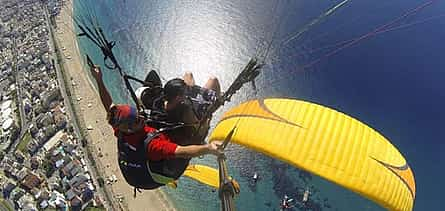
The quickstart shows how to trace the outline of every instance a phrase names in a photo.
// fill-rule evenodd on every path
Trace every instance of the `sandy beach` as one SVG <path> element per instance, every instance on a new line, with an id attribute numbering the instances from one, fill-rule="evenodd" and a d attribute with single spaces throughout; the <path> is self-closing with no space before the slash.
<path id="1" fill-rule="evenodd" d="M 106 179 L 112 175 L 116 175 L 118 181 L 112 184 L 105 185 L 105 187 L 112 195 L 115 204 L 123 210 L 175 210 L 166 196 L 161 190 L 149 191 L 145 191 L 138 193 L 136 198 L 133 197 L 133 188 L 126 183 L 121 174 L 117 162 L 117 152 L 116 139 L 112 133 L 112 129 L 106 121 L 106 113 L 102 105 L 98 94 L 92 82 L 86 74 L 82 61 L 86 56 L 80 54 L 77 44 L 77 39 L 73 33 L 72 8 L 72 1 L 67 1 L 66 5 L 56 19 L 58 28 L 55 32 L 58 47 L 64 56 L 63 64 L 67 78 L 70 82 L 65 86 L 71 91 L 75 109 L 80 123 L 80 127 L 85 130 L 89 127 L 86 138 L 93 155 L 96 155 L 95 160 L 100 172 L 101 176 Z"/>

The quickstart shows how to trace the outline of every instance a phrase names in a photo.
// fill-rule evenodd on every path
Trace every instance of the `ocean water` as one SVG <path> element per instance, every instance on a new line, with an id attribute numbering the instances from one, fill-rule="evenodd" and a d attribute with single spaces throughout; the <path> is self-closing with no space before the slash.
<path id="1" fill-rule="evenodd" d="M 223 88 L 227 88 L 250 57 L 267 54 L 265 67 L 257 82 L 257 94 L 247 85 L 215 117 L 237 103 L 256 97 L 291 97 L 318 103 L 346 113 L 368 124 L 389 139 L 406 158 L 415 175 L 417 192 L 414 210 L 445 210 L 442 193 L 445 183 L 445 148 L 443 124 L 445 120 L 445 96 L 444 92 L 445 64 L 443 57 L 445 30 L 445 18 L 436 17 L 445 13 L 445 3 L 439 0 L 391 26 L 407 26 L 400 29 L 375 35 L 370 32 L 428 1 L 398 0 L 379 3 L 368 0 L 349 2 L 293 40 L 283 44 L 286 39 L 293 36 L 308 23 L 342 1 L 201 1 L 79 0 L 75 3 L 75 15 L 95 14 L 109 38 L 116 41 L 115 53 L 127 73 L 143 78 L 149 70 L 156 69 L 164 79 L 181 76 L 185 71 L 192 71 L 198 84 L 204 84 L 209 76 L 218 76 Z M 279 210 L 279 200 L 286 194 L 298 201 L 304 189 L 310 188 L 310 205 L 312 210 L 383 210 L 379 206 L 349 191 L 308 173 L 239 146 L 230 146 L 228 154 L 229 171 L 241 184 L 241 192 L 236 200 L 237 210 Z M 219 210 L 218 194 L 207 187 L 185 178 L 180 180 L 178 190 L 165 189 L 175 206 L 182 210 Z M 118 74 L 112 71 L 105 71 L 104 76 L 114 98 L 121 102 L 130 102 Z M 103 60 L 99 50 L 82 38 L 79 43 L 82 52 L 90 54 L 97 63 Z M 356 38 L 365 34 L 369 35 L 354 45 L 333 53 L 338 47 L 339 42 Z M 193 162 L 216 166 L 216 162 L 210 156 Z M 262 177 L 256 185 L 251 179 L 255 171 Z M 298 204 L 293 210 L 308 210 Z M 412 26 L 406 24 L 423 22 Z"/>

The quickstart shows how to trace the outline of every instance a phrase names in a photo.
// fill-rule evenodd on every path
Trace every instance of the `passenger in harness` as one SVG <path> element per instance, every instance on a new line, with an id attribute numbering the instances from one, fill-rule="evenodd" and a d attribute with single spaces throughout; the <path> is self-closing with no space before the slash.
<path id="1" fill-rule="evenodd" d="M 118 147 L 118 160 L 121 171 L 128 184 L 139 189 L 154 189 L 169 183 L 173 182 L 181 176 L 185 170 L 191 158 L 207 154 L 221 155 L 218 149 L 219 142 L 213 142 L 209 144 L 202 143 L 208 131 L 200 132 L 203 125 L 203 119 L 199 119 L 189 97 L 186 96 L 186 92 L 190 89 L 187 83 L 187 80 L 177 79 L 170 80 L 165 86 L 163 91 L 164 99 L 162 108 L 165 113 L 165 118 L 158 122 L 165 122 L 162 127 L 158 124 L 151 125 L 147 124 L 146 116 L 140 114 L 137 109 L 129 105 L 115 105 L 102 79 L 101 71 L 99 67 L 95 66 L 91 68 L 91 72 L 97 83 L 101 100 L 104 107 L 108 112 L 107 118 L 114 131 L 115 135 L 118 139 L 117 143 Z"/>
<path id="2" fill-rule="evenodd" d="M 200 139 L 195 143 L 202 143 L 204 142 L 210 127 L 210 123 L 212 116 L 211 114 L 207 114 L 208 107 L 214 103 L 221 94 L 219 81 L 212 76 L 203 87 L 195 85 L 194 77 L 191 72 L 186 72 L 183 77 L 183 79 L 176 78 L 168 81 L 161 92 L 160 88 L 162 85 L 159 78 L 159 82 L 147 82 L 147 84 L 151 84 L 151 86 L 142 86 L 135 91 L 135 95 L 139 101 L 146 109 L 150 110 L 150 116 L 151 120 L 157 120 L 166 121 L 172 123 L 176 123 L 181 122 L 186 124 L 183 129 L 186 130 L 186 134 L 182 134 L 181 137 L 190 137 L 187 139 Z M 175 102 L 182 102 L 173 110 L 168 107 L 176 106 Z M 165 111 L 166 108 L 172 111 L 167 114 Z M 153 76 L 151 71 L 147 77 Z M 159 128 L 159 126 L 154 125 L 155 128 Z M 172 99 L 175 97 L 180 97 L 177 99 Z M 168 104 L 164 104 L 167 102 L 171 102 Z M 159 98 L 165 98 L 163 100 Z"/>

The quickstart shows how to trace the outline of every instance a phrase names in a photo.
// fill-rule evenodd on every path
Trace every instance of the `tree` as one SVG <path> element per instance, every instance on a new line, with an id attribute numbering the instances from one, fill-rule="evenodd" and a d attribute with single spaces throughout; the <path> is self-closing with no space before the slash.
<path id="1" fill-rule="evenodd" d="M 11 130 L 11 140 L 16 140 L 20 134 L 19 135 L 20 131 L 20 130 L 17 126 L 13 125 L 10 130 Z"/>
<path id="2" fill-rule="evenodd" d="M 86 147 L 87 145 L 87 141 L 84 137 L 81 141 L 82 147 Z"/>
<path id="3" fill-rule="evenodd" d="M 47 177 L 51 177 L 55 170 L 54 167 L 51 162 L 47 159 L 45 159 L 42 164 L 42 168 L 43 168 L 45 172 L 45 176 Z"/>
<path id="4" fill-rule="evenodd" d="M 51 126 L 50 124 L 47 128 L 46 126 L 45 135 L 48 137 L 52 137 L 57 131 L 56 132 L 56 128 L 55 126 L 51 124 Z"/>
<path id="5" fill-rule="evenodd" d="M 97 180 L 99 187 L 103 187 L 105 183 L 104 179 L 101 177 L 100 176 Z"/>

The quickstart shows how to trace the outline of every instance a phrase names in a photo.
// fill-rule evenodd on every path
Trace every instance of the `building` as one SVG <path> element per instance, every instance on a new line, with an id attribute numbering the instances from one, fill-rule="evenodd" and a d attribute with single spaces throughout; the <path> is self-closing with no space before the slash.
<path id="1" fill-rule="evenodd" d="M 39 167 L 41 162 L 40 159 L 35 156 L 31 158 L 30 163 L 31 169 L 35 170 L 36 169 Z"/>
<path id="2" fill-rule="evenodd" d="M 59 129 L 64 129 L 66 127 L 67 123 L 67 119 L 66 115 L 65 115 L 62 113 L 55 113 L 54 115 L 54 119 L 56 127 Z"/>
<path id="3" fill-rule="evenodd" d="M 47 113 L 42 113 L 38 115 L 36 119 L 37 127 L 40 128 L 46 127 L 52 124 L 54 124 L 54 120 L 53 115 L 51 112 L 45 112 Z"/>
<path id="4" fill-rule="evenodd" d="M 2 129 L 3 131 L 7 131 L 7 130 L 11 129 L 14 123 L 14 120 L 11 118 L 9 118 L 5 120 L 2 125 Z"/>
<path id="5" fill-rule="evenodd" d="M 35 202 L 33 198 L 28 194 L 27 194 L 23 196 L 18 200 L 16 202 L 17 204 L 21 210 L 32 211 L 38 211 L 38 210 L 35 206 Z"/>
<path id="6" fill-rule="evenodd" d="M 78 196 L 74 196 L 76 197 L 73 197 L 70 201 L 71 210 L 74 211 L 78 211 L 82 210 L 82 199 Z"/>
<path id="7" fill-rule="evenodd" d="M 66 133 L 63 131 L 58 131 L 54 136 L 50 138 L 50 140 L 44 144 L 43 149 L 47 152 L 48 152 L 52 149 L 59 144 L 62 139 L 62 137 L 66 136 Z"/>
<path id="8" fill-rule="evenodd" d="M 46 200 L 48 200 L 50 196 L 50 192 L 45 188 L 46 189 L 41 190 L 34 196 L 37 200 L 41 201 Z"/>
<path id="9" fill-rule="evenodd" d="M 42 104 L 45 108 L 49 108 L 51 103 L 52 102 L 57 100 L 61 100 L 62 98 L 61 94 L 59 89 L 52 89 L 54 90 L 49 90 L 44 92 L 41 94 Z"/>
<path id="10" fill-rule="evenodd" d="M 42 182 L 41 178 L 37 175 L 32 172 L 29 172 L 28 174 L 22 182 L 22 184 L 21 184 L 25 189 L 30 190 L 37 187 L 40 187 L 40 185 Z"/>
<path id="11" fill-rule="evenodd" d="M 37 144 L 33 141 L 32 141 L 28 144 L 27 148 L 28 152 L 32 155 L 33 155 L 37 152 L 39 148 L 38 144 Z"/>
<path id="12" fill-rule="evenodd" d="M 11 107 L 12 101 L 13 100 L 8 100 L 3 102 L 2 101 L 1 108 L 2 111 L 7 109 Z"/>
<path id="13" fill-rule="evenodd" d="M 10 198 L 15 201 L 16 201 L 22 197 L 26 193 L 23 189 L 19 188 L 16 188 L 12 190 L 11 193 Z"/>
<path id="14" fill-rule="evenodd" d="M 12 191 L 13 190 L 17 187 L 16 184 L 10 181 L 6 183 L 3 187 L 3 196 L 5 199 L 9 198 L 10 195 Z"/>
<path id="15" fill-rule="evenodd" d="M 88 177 L 84 174 L 82 173 L 80 173 L 76 175 L 68 182 L 71 187 L 76 187 L 83 183 L 87 182 L 88 181 Z"/>
<path id="16" fill-rule="evenodd" d="M 53 208 L 60 209 L 66 209 L 67 207 L 67 203 L 65 199 L 64 195 L 54 190 L 51 192 L 50 199 L 48 201 L 48 206 Z"/>
<path id="17" fill-rule="evenodd" d="M 86 203 L 88 202 L 94 198 L 94 192 L 88 188 L 85 188 L 82 193 L 81 197 L 83 202 Z"/>
<path id="18" fill-rule="evenodd" d="M 25 167 L 24 167 L 18 172 L 17 176 L 17 180 L 19 181 L 23 181 L 28 175 L 28 169 Z"/>
<path id="19" fill-rule="evenodd" d="M 18 150 L 18 151 L 15 152 L 14 155 L 16 159 L 16 161 L 20 162 L 18 163 L 23 163 L 25 158 L 25 157 L 22 152 Z"/>

